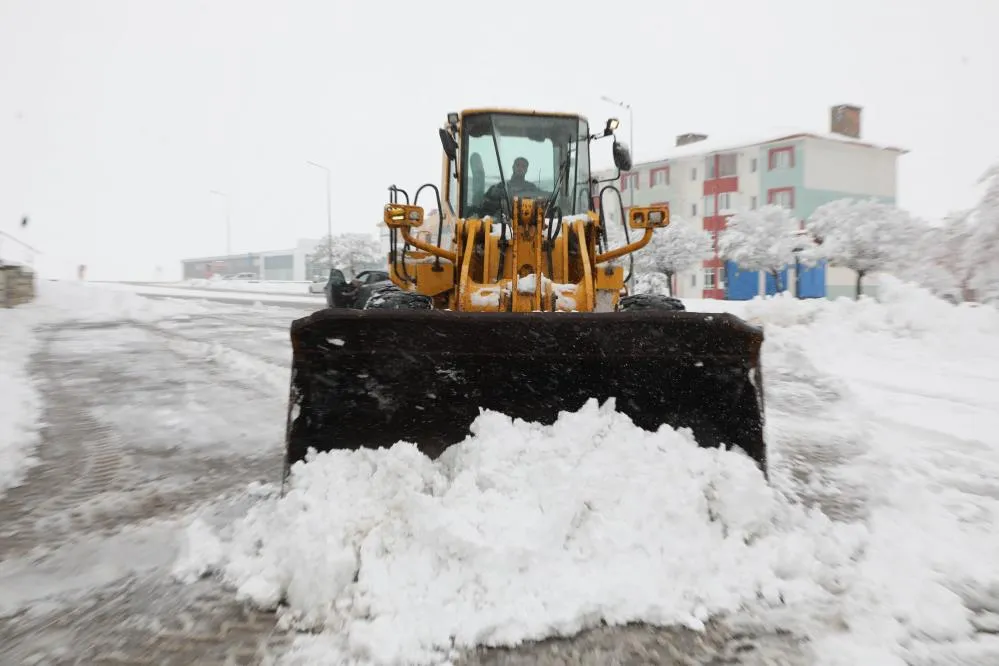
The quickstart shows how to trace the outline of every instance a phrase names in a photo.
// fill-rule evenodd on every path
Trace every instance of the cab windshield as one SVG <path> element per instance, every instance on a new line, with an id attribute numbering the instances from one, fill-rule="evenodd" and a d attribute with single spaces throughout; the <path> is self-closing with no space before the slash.
<path id="1" fill-rule="evenodd" d="M 580 214 L 590 209 L 588 146 L 588 126 L 583 119 L 569 117 L 491 113 L 467 115 L 463 118 L 462 156 L 461 217 L 510 216 L 514 196 L 550 199 L 558 183 L 554 197 L 563 215 Z"/>

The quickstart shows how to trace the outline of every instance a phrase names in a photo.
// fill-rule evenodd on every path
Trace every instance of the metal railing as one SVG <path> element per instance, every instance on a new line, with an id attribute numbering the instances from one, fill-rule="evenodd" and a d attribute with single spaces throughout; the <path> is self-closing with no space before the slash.
<path id="1" fill-rule="evenodd" d="M 35 259 L 37 255 L 41 254 L 40 250 L 19 239 L 15 236 L 7 232 L 0 230 L 0 266 L 5 265 L 14 265 L 23 266 L 34 269 Z"/>

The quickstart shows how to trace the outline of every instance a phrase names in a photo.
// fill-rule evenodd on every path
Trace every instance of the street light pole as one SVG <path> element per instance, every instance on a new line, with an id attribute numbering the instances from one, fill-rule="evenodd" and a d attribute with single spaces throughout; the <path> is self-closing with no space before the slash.
<path id="1" fill-rule="evenodd" d="M 633 160 L 635 154 L 634 150 L 633 135 L 634 126 L 633 119 L 633 110 L 630 104 L 626 104 L 606 96 L 602 96 L 601 100 L 625 109 L 628 111 L 629 125 L 629 147 Z M 629 183 L 629 206 L 634 207 L 634 187 Z"/>
<path id="2" fill-rule="evenodd" d="M 312 161 L 307 161 L 307 163 L 323 170 L 326 172 L 326 187 L 327 209 L 328 237 L 328 247 L 330 266 L 332 268 L 333 249 L 332 236 L 331 194 L 331 172 L 327 167 Z"/>
<path id="3" fill-rule="evenodd" d="M 232 255 L 231 246 L 231 211 L 229 195 L 227 193 L 216 190 L 211 190 L 211 194 L 223 197 L 226 202 L 226 254 L 227 258 Z"/>

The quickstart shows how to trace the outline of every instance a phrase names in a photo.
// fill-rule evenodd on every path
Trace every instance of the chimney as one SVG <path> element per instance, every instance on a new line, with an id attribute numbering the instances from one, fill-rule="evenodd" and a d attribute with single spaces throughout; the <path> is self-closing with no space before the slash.
<path id="1" fill-rule="evenodd" d="M 862 107 L 845 104 L 841 104 L 831 107 L 830 113 L 830 132 L 857 139 L 860 139 L 861 125 L 861 115 Z"/>
<path id="2" fill-rule="evenodd" d="M 707 139 L 707 135 L 692 133 L 687 133 L 685 134 L 677 135 L 676 140 L 676 147 L 690 144 Z"/>

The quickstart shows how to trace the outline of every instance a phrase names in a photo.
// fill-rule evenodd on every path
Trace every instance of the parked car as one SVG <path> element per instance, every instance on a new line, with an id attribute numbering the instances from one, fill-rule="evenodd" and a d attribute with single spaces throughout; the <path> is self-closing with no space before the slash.
<path id="1" fill-rule="evenodd" d="M 308 287 L 309 294 L 321 294 L 325 292 L 326 285 L 329 277 L 315 276 L 312 280 Z"/>
<path id="2" fill-rule="evenodd" d="M 349 283 L 340 269 L 332 269 L 326 283 L 325 289 L 327 306 L 331 308 L 345 308 L 362 309 L 364 305 L 375 289 L 387 283 L 391 283 L 388 272 L 384 270 L 362 270 Z"/>

